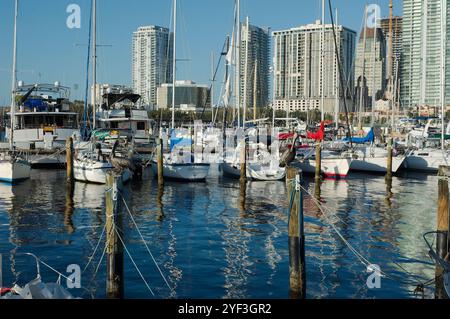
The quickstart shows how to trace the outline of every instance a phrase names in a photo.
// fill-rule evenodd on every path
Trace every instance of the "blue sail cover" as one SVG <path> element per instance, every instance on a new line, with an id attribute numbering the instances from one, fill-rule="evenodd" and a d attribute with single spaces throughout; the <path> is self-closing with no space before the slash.
<path id="1" fill-rule="evenodd" d="M 361 138 L 357 138 L 355 137 L 351 138 L 352 143 L 358 144 L 362 144 L 370 142 L 374 142 L 375 137 L 373 128 L 371 128 L 371 129 L 367 135 L 365 137 Z M 350 138 L 344 138 L 343 141 L 348 142 L 350 142 Z"/>

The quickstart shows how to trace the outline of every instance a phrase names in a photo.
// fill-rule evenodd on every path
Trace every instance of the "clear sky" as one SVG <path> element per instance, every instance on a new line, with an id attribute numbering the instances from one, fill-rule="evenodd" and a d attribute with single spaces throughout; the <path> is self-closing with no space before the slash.
<path id="1" fill-rule="evenodd" d="M 71 99 L 81 99 L 84 95 L 90 0 L 20 0 L 20 7 L 18 31 L 18 78 L 27 84 L 36 83 L 53 83 L 58 80 L 64 85 L 72 88 Z M 131 85 L 131 44 L 132 34 L 139 26 L 150 25 L 170 26 L 172 0 L 97 0 L 98 10 L 98 43 L 112 46 L 98 48 L 98 82 Z M 234 0 L 179 0 L 178 34 L 178 58 L 190 61 L 178 62 L 178 78 L 193 80 L 198 83 L 209 84 L 211 64 L 210 59 L 212 50 L 218 56 L 227 34 L 232 32 Z M 242 17 L 249 16 L 251 24 L 270 27 L 272 31 L 289 28 L 313 22 L 321 17 L 321 0 L 241 0 Z M 0 105 L 10 104 L 13 27 L 14 0 L 0 0 Z M 361 29 L 365 4 L 379 4 L 382 9 L 382 16 L 388 16 L 388 0 L 332 0 L 333 7 L 339 9 L 339 23 L 356 31 Z M 67 6 L 73 3 L 81 6 L 81 29 L 69 29 L 65 24 L 69 15 L 66 11 Z M 394 0 L 394 14 L 402 15 L 402 0 Z M 327 9 L 327 22 L 329 17 Z"/>

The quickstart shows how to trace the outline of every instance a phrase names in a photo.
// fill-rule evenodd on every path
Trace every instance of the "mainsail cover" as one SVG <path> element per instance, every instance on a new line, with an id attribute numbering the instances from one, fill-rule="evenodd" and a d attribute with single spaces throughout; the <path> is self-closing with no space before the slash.
<path id="1" fill-rule="evenodd" d="M 371 142 L 371 143 L 374 142 L 375 137 L 374 130 L 372 127 L 368 134 L 364 137 L 360 138 L 355 137 L 349 138 L 344 138 L 343 141 L 348 142 L 352 141 L 352 143 L 359 144 L 363 144 Z"/>

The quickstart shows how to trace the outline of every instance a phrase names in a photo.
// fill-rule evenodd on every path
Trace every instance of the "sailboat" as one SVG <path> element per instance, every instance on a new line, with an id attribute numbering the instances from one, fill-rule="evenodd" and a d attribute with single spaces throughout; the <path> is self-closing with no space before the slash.
<path id="1" fill-rule="evenodd" d="M 16 104 L 15 96 L 17 83 L 17 30 L 18 0 L 16 0 L 15 3 L 14 30 L 13 60 L 12 83 L 11 109 L 10 116 L 11 119 L 10 123 L 9 139 L 10 147 L 9 152 L 4 152 L 0 154 L 0 182 L 16 183 L 28 179 L 30 176 L 31 166 L 29 162 L 18 154 L 15 150 L 14 141 L 14 131 L 16 123 L 16 118 L 15 114 Z"/>
<path id="2" fill-rule="evenodd" d="M 189 148 L 190 150 L 193 142 L 191 137 L 182 136 L 177 138 L 175 130 L 175 120 L 176 84 L 176 45 L 177 23 L 177 0 L 174 0 L 173 13 L 173 70 L 172 93 L 172 116 L 171 127 L 170 144 L 171 146 L 169 154 L 163 154 L 163 178 L 172 180 L 193 182 L 198 181 L 205 181 L 210 169 L 210 163 L 203 163 L 201 159 L 196 158 L 195 154 L 191 154 L 186 157 L 182 148 L 179 154 L 175 151 L 177 150 L 176 144 L 182 142 L 189 143 Z M 158 170 L 157 165 L 157 160 L 154 156 L 151 162 L 153 172 L 157 175 Z"/>
<path id="3" fill-rule="evenodd" d="M 354 171 L 361 171 L 375 173 L 387 173 L 388 153 L 386 147 L 381 147 L 374 144 L 375 140 L 375 135 L 374 130 L 372 127 L 365 137 L 352 137 L 351 140 L 354 145 L 353 152 L 356 155 L 352 161 L 350 169 Z M 395 154 L 392 158 L 392 172 L 395 173 L 400 169 L 406 157 L 404 154 Z M 345 138 L 341 141 L 347 144 L 350 140 L 350 138 Z"/>
<path id="4" fill-rule="evenodd" d="M 285 167 L 280 167 L 279 147 L 271 148 L 277 150 L 271 154 L 268 149 L 268 146 L 262 143 L 256 143 L 248 141 L 248 145 L 250 157 L 255 160 L 250 161 L 246 161 L 246 174 L 248 179 L 259 181 L 271 181 L 284 180 L 286 173 Z M 235 178 L 240 178 L 241 158 L 241 149 L 246 146 L 244 141 L 240 141 L 236 147 L 226 152 L 232 154 L 229 156 L 225 156 L 223 162 L 220 166 L 224 176 Z M 235 71 L 237 75 L 240 73 L 239 66 L 239 61 L 240 53 L 237 53 L 239 49 L 238 40 L 233 45 L 234 52 L 227 55 L 227 63 L 232 64 L 232 57 L 234 54 L 236 66 Z M 249 19 L 247 16 L 246 23 L 246 43 L 245 79 L 246 87 L 248 80 L 248 58 L 249 54 L 248 50 L 249 46 L 248 42 L 250 29 Z M 240 1 L 236 1 L 236 22 L 234 39 L 238 39 L 241 32 L 240 11 Z M 242 124 L 243 129 L 246 129 L 247 119 L 247 88 L 244 89 L 245 94 L 243 103 Z M 241 114 L 239 106 L 241 98 L 240 93 L 240 86 L 239 81 L 240 77 L 236 75 L 236 102 L 237 114 Z M 256 106 L 254 105 L 254 121 L 256 124 Z M 225 81 L 229 84 L 229 78 Z M 254 133 L 258 134 L 257 128 Z M 257 71 L 255 65 L 255 75 Z M 228 95 L 225 99 L 228 100 Z"/>
<path id="5" fill-rule="evenodd" d="M 96 140 L 95 133 L 89 141 L 84 143 L 78 142 L 77 144 L 73 166 L 74 179 L 81 182 L 102 184 L 106 184 L 106 176 L 108 171 L 115 168 L 122 170 L 122 182 L 124 183 L 130 180 L 132 176 L 130 169 L 132 165 L 130 161 L 124 158 L 116 158 L 116 150 L 118 146 L 118 141 L 116 141 L 108 158 L 103 153 L 101 149 L 107 145 L 102 145 L 101 141 Z M 96 66 L 97 62 L 96 51 L 96 18 L 96 0 L 92 0 L 93 35 L 93 39 L 92 43 L 93 47 L 93 52 L 92 56 L 93 64 L 93 85 L 94 89 L 93 96 L 93 123 L 92 128 L 95 132 L 96 126 L 96 103 Z M 114 164 L 120 161 L 127 161 L 127 168 L 119 163 L 119 165 Z"/>
<path id="6" fill-rule="evenodd" d="M 328 149 L 323 149 L 321 156 L 321 173 L 328 178 L 344 178 L 348 175 L 353 158 L 352 156 L 340 150 L 337 151 Z M 316 164 L 315 155 L 315 147 L 306 144 L 299 147 L 293 144 L 294 149 L 296 146 L 296 153 L 295 153 L 297 161 L 292 163 L 293 166 L 300 168 L 303 172 L 312 174 L 315 173 Z M 312 132 L 307 132 L 307 139 L 317 142 L 323 141 L 325 132 L 324 133 L 325 127 L 324 122 L 322 122 L 318 131 L 314 133 Z"/>

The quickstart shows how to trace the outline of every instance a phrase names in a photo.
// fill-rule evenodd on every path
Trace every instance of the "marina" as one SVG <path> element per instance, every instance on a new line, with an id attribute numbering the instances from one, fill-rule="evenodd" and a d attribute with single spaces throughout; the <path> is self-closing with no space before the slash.
<path id="1" fill-rule="evenodd" d="M 166 182 L 163 195 L 160 199 L 157 182 L 150 176 L 141 182 L 129 184 L 124 190 L 130 196 L 127 201 L 135 219 L 148 243 L 156 259 L 174 292 L 168 289 L 151 260 L 128 216 L 124 218 L 125 243 L 158 298 L 289 298 L 289 289 L 286 200 L 284 182 L 250 182 L 247 187 L 246 211 L 239 209 L 240 182 L 216 176 L 209 176 L 207 182 L 195 185 Z M 387 194 L 384 176 L 367 178 L 361 173 L 344 180 L 327 180 L 322 183 L 321 196 L 327 207 L 334 208 L 329 217 L 346 239 L 363 255 L 397 280 L 382 279 L 382 289 L 369 290 L 366 285 L 366 268 L 335 233 L 310 197 L 305 195 L 305 225 L 308 298 L 422 298 L 414 293 L 416 286 L 410 282 L 426 280 L 433 277 L 435 268 L 421 235 L 432 228 L 437 209 L 436 194 L 437 176 L 406 172 L 404 176 L 394 177 L 391 191 Z M 32 251 L 43 260 L 65 274 L 66 266 L 75 262 L 84 270 L 101 235 L 105 220 L 104 207 L 104 186 L 79 183 L 75 184 L 72 203 L 66 199 L 66 189 L 56 186 L 65 183 L 65 171 L 34 171 L 30 180 L 13 189 L 4 185 L 0 186 L 1 196 L 0 238 L 3 244 L 0 251 L 3 256 L 3 282 L 27 283 L 35 274 L 35 266 L 28 257 L 18 254 Z M 124 262 L 125 284 L 125 298 L 152 298 L 130 260 Z M 103 262 L 91 287 L 96 298 L 106 298 L 105 262 Z M 103 253 L 100 247 L 88 268 L 82 284 L 88 286 Z M 43 278 L 56 282 L 58 275 L 43 267 Z M 315 188 L 313 179 L 306 179 L 305 186 L 312 195 Z M 434 287 L 425 290 L 425 298 L 434 298 Z M 91 296 L 80 289 L 75 293 L 86 298 Z M 409 277 L 402 268 L 421 278 Z"/>
<path id="2" fill-rule="evenodd" d="M 448 299 L 450 295 L 450 195 L 449 186 L 450 114 L 447 93 L 447 0 L 425 2 L 421 22 L 423 79 L 418 82 L 405 66 L 413 60 L 399 62 L 414 44 L 403 41 L 403 51 L 398 52 L 398 30 L 408 31 L 408 20 L 398 29 L 393 0 L 363 5 L 360 35 L 344 24 L 337 0 L 316 0 L 321 16 L 316 22 L 278 31 L 252 25 L 245 0 L 230 0 L 226 7 L 230 15 L 221 52 L 212 51 L 209 85 L 198 84 L 189 79 L 191 58 L 185 47 L 189 40 L 185 0 L 171 0 L 166 26 L 132 24 L 131 51 L 131 83 L 125 79 L 119 59 L 112 64 L 104 50 L 116 45 L 103 44 L 109 22 L 103 15 L 110 13 L 103 0 L 86 0 L 83 7 L 87 29 L 76 38 L 86 44 L 73 45 L 84 52 L 77 63 L 85 87 L 79 92 L 79 84 L 65 86 L 76 78 L 72 73 L 67 81 L 25 77 L 23 66 L 33 62 L 20 42 L 26 38 L 21 27 L 30 25 L 23 15 L 31 9 L 21 0 L 8 0 L 8 15 L 13 23 L 11 85 L 6 91 L 9 105 L 1 108 L 0 133 L 0 299 L 235 299 L 299 300 L 310 299 Z M 67 29 L 82 29 L 75 12 L 81 8 L 73 3 Z M 415 0 L 405 0 L 403 12 L 413 20 Z M 428 24 L 436 20 L 436 34 L 429 36 Z M 382 19 L 381 10 L 389 9 L 389 18 Z M 124 84 L 111 84 L 119 77 Z"/>

